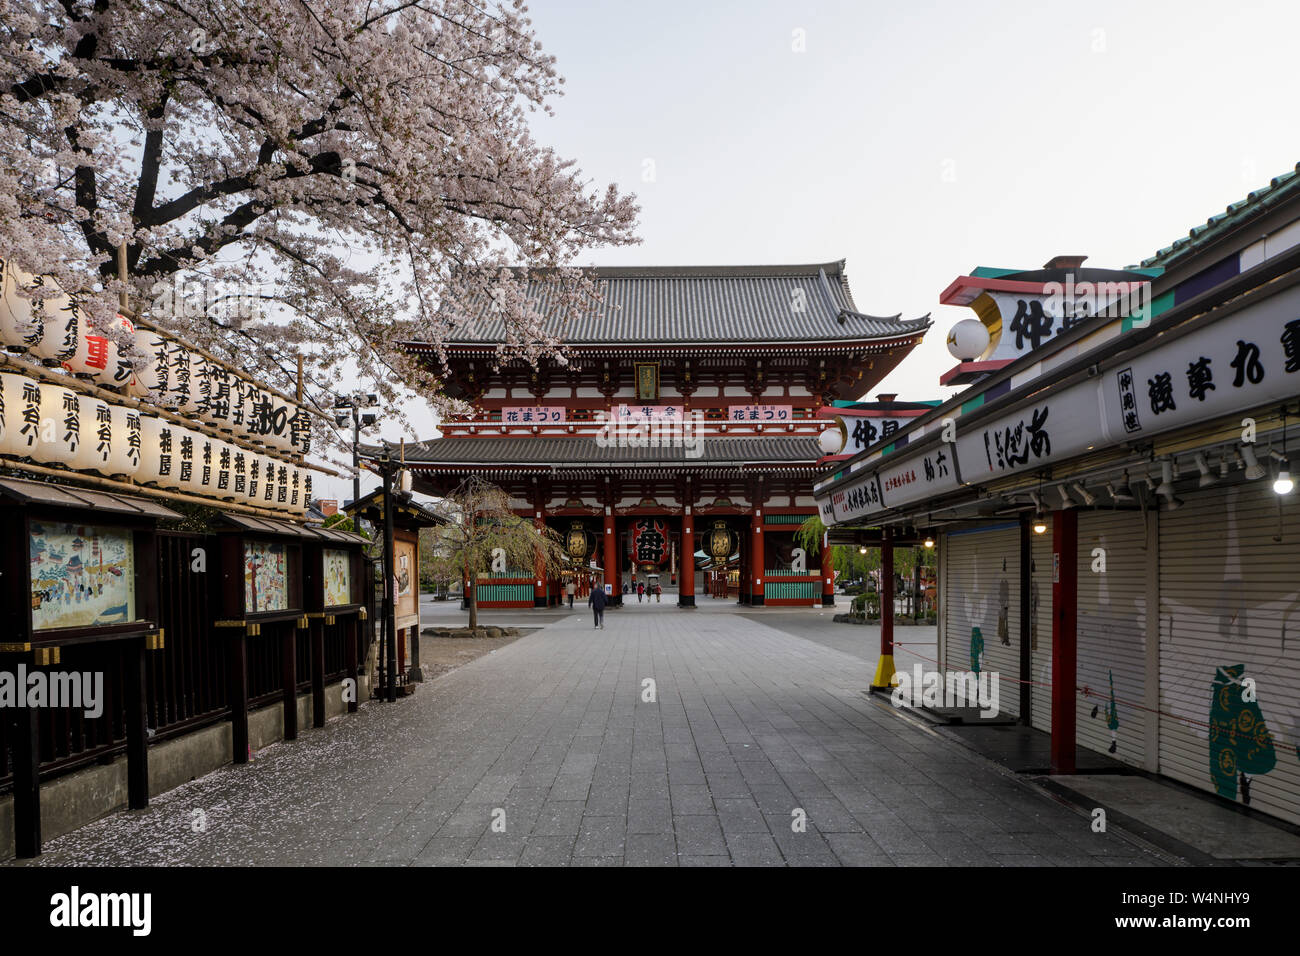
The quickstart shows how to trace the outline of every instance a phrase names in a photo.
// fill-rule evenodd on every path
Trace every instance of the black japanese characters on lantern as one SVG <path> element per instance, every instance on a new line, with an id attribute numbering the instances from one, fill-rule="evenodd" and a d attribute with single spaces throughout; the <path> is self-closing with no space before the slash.
<path id="1" fill-rule="evenodd" d="M 632 543 L 634 559 L 639 564 L 648 564 L 660 567 L 667 562 L 669 556 L 667 527 L 663 521 L 649 517 L 636 519 L 632 527 Z"/>

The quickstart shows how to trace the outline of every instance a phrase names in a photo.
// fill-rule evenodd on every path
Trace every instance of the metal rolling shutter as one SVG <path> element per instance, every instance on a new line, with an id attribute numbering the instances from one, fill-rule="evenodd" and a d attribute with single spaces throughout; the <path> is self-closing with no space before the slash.
<path id="1" fill-rule="evenodd" d="M 999 699 L 1000 712 L 1005 715 L 1019 715 L 1018 686 L 1015 682 L 1019 675 L 1019 527 L 1012 525 L 969 532 L 953 532 L 946 536 L 945 554 L 947 562 L 944 584 L 944 669 L 951 671 L 968 671 L 972 669 L 971 660 L 972 629 L 979 626 L 984 646 L 982 670 L 1000 674 Z M 999 619 L 1005 608 L 1008 645 L 999 639 Z"/>
<path id="2" fill-rule="evenodd" d="M 1107 754 L 1112 743 L 1108 720 L 1112 674 L 1117 725 L 1115 731 L 1116 759 L 1138 766 L 1144 765 L 1146 749 L 1144 698 L 1146 665 L 1146 569 L 1149 563 L 1145 549 L 1146 531 L 1140 512 L 1082 512 L 1079 517 L 1078 567 L 1078 630 L 1077 686 L 1090 688 L 1092 696 L 1076 696 L 1077 745 Z M 1104 549 L 1106 573 L 1094 573 L 1094 549 Z M 1050 600 L 1050 572 L 1047 585 Z"/>
<path id="3" fill-rule="evenodd" d="M 1300 758 L 1297 754 L 1300 703 L 1300 494 L 1278 499 L 1266 479 L 1221 490 L 1213 489 L 1186 495 L 1183 508 L 1162 515 L 1160 531 L 1160 697 L 1159 752 L 1161 773 L 1235 801 L 1243 798 L 1238 784 L 1242 770 L 1250 780 L 1250 806 L 1300 824 Z M 1244 703 L 1239 684 L 1228 679 L 1254 678 L 1257 703 Z M 1219 740 L 1211 754 L 1211 724 Z"/>
<path id="4" fill-rule="evenodd" d="M 1034 589 L 1031 595 L 1031 609 L 1036 599 L 1035 628 L 1031 633 L 1031 650 L 1032 672 L 1027 679 L 1033 680 L 1031 721 L 1033 728 L 1051 733 L 1051 669 L 1052 585 L 1051 580 L 1052 536 L 1050 521 L 1048 530 L 1042 534 L 1032 534 L 1032 578 Z"/>

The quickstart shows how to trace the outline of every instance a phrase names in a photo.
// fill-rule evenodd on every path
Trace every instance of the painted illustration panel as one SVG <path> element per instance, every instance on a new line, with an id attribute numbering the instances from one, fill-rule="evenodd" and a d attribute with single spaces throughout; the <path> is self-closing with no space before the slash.
<path id="1" fill-rule="evenodd" d="M 396 612 L 399 627 L 408 627 L 419 623 L 418 598 L 418 567 L 417 546 L 415 542 L 398 539 L 394 544 L 397 595 Z"/>
<path id="2" fill-rule="evenodd" d="M 353 603 L 350 572 L 351 568 L 351 558 L 348 551 L 335 549 L 323 549 L 324 603 L 327 607 L 341 606 Z"/>
<path id="3" fill-rule="evenodd" d="M 244 553 L 245 613 L 288 610 L 289 605 L 289 574 L 287 552 L 284 544 L 259 541 L 245 541 Z"/>
<path id="4" fill-rule="evenodd" d="M 29 530 L 30 586 L 34 630 L 119 624 L 135 620 L 134 556 L 131 532 L 124 530 L 84 524 L 33 522 Z"/>

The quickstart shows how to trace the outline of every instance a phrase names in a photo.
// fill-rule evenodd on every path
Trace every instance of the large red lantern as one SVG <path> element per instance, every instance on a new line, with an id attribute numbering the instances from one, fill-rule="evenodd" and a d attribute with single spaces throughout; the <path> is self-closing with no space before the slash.
<path id="1" fill-rule="evenodd" d="M 631 544 L 633 561 L 640 566 L 662 567 L 668 562 L 670 554 L 668 530 L 665 521 L 653 518 L 637 518 L 631 526 Z"/>

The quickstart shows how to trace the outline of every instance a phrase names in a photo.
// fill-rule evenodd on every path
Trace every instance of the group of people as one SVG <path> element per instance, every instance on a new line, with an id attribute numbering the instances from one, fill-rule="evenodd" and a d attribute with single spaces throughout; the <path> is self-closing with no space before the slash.
<path id="1" fill-rule="evenodd" d="M 632 584 L 623 583 L 623 595 L 629 595 L 635 591 L 639 604 L 643 601 L 648 602 L 652 596 L 656 602 L 662 603 L 662 586 L 657 582 L 647 585 L 646 581 Z M 593 611 L 595 628 L 604 629 L 603 617 L 609 598 L 601 587 L 592 587 L 587 603 Z M 572 608 L 575 588 L 571 581 L 566 588 L 570 608 Z"/>
<path id="2" fill-rule="evenodd" d="M 635 591 L 639 604 L 644 600 L 648 602 L 652 596 L 658 602 L 662 602 L 662 586 L 657 582 L 648 586 L 645 582 L 636 582 L 632 584 L 623 584 L 623 595 L 629 595 Z"/>

